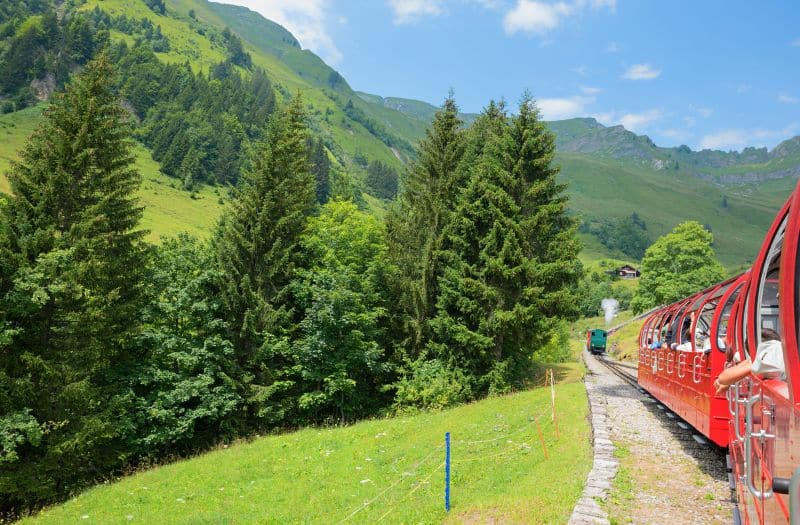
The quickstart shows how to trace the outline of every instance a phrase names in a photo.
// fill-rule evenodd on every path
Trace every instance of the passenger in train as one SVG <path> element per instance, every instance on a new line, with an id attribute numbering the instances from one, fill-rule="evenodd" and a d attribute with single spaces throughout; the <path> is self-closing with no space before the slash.
<path id="1" fill-rule="evenodd" d="M 692 342 L 687 340 L 680 344 L 674 343 L 671 346 L 672 349 L 682 351 L 692 351 Z"/>
<path id="2" fill-rule="evenodd" d="M 732 385 L 752 373 L 767 378 L 777 378 L 785 381 L 785 369 L 782 344 L 778 333 L 771 329 L 763 328 L 761 335 L 762 340 L 756 351 L 756 357 L 754 361 L 746 359 L 722 371 L 714 383 L 717 394 L 722 394 Z"/>

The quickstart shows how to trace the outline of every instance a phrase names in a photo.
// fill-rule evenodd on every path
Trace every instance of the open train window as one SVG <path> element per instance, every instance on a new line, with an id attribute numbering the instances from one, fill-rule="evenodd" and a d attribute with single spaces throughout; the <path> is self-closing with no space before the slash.
<path id="1" fill-rule="evenodd" d="M 757 346 L 761 341 L 761 329 L 769 329 L 779 333 L 780 329 L 778 317 L 779 317 L 778 299 L 779 295 L 779 277 L 782 248 L 786 224 L 786 220 L 784 220 L 773 241 L 764 264 L 759 281 L 757 310 L 755 327 L 761 328 L 755 334 Z"/>
<path id="2" fill-rule="evenodd" d="M 759 276 L 754 316 L 755 320 L 754 344 L 747 345 L 751 358 L 755 358 L 756 350 L 762 342 L 762 331 L 772 331 L 778 334 L 783 343 L 779 315 L 779 283 L 781 268 L 781 254 L 786 227 L 788 220 L 788 215 L 782 222 L 771 242 Z"/>
<path id="3" fill-rule="evenodd" d="M 711 335 L 716 339 L 718 348 L 721 351 L 726 351 L 729 339 L 728 334 L 729 325 L 733 308 L 737 298 L 741 292 L 742 284 L 740 284 L 734 292 L 729 297 L 724 306 L 716 329 L 716 333 Z"/>

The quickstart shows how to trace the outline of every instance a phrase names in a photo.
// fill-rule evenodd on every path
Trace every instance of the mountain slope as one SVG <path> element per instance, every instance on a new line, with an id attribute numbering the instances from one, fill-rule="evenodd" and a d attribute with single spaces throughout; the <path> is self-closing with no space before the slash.
<path id="1" fill-rule="evenodd" d="M 588 221 L 607 222 L 626 218 L 635 212 L 648 227 L 644 233 L 651 242 L 683 220 L 695 219 L 710 227 L 715 235 L 718 255 L 730 267 L 751 261 L 773 216 L 793 187 L 800 171 L 800 137 L 788 140 L 772 150 L 749 148 L 740 153 L 657 147 L 648 137 L 637 135 L 619 126 L 607 127 L 589 118 L 549 122 L 556 135 L 563 180 L 569 184 L 570 209 Z M 413 144 L 422 137 L 437 107 L 424 102 L 355 92 L 342 76 L 309 50 L 303 50 L 295 37 L 286 29 L 245 8 L 199 0 L 166 0 L 166 14 L 155 13 L 141 0 L 89 0 L 78 9 L 89 11 L 96 7 L 115 16 L 150 20 L 170 42 L 169 51 L 156 53 L 160 61 L 190 65 L 194 71 L 206 73 L 227 56 L 220 34 L 227 27 L 240 36 L 256 67 L 264 68 L 273 84 L 280 103 L 299 92 L 303 95 L 313 132 L 322 138 L 338 172 L 347 172 L 357 183 L 364 178 L 363 162 L 379 160 L 400 170 L 413 156 Z M 204 189 L 196 195 L 210 195 L 202 207 L 185 192 L 171 197 L 185 203 L 182 214 L 155 219 L 147 226 L 157 233 L 162 230 L 159 220 L 169 225 L 163 231 L 174 231 L 183 220 L 191 231 L 200 232 L 219 214 L 218 198 L 212 189 Z M 23 111 L 0 119 L 0 172 L 31 131 L 33 121 Z M 592 257 L 622 255 L 601 245 L 595 235 L 583 235 Z M 139 154 L 146 179 L 163 177 L 144 149 Z M 133 36 L 111 29 L 111 38 L 133 44 Z M 368 206 L 380 214 L 383 204 L 367 195 Z M 0 175 L 0 191 L 8 191 L 4 178 Z M 155 185 L 142 193 L 146 203 L 148 191 L 159 191 Z M 461 117 L 469 123 L 476 115 L 467 113 Z M 163 179 L 168 188 L 173 180 Z"/>
<path id="2" fill-rule="evenodd" d="M 694 151 L 686 146 L 668 148 L 656 146 L 649 137 L 631 132 L 620 126 L 607 127 L 599 123 L 593 118 L 577 118 L 568 120 L 549 122 L 551 129 L 556 133 L 558 149 L 563 152 L 580 153 L 624 161 L 633 161 L 660 171 L 680 171 L 720 186 L 729 186 L 785 178 L 797 178 L 800 174 L 800 136 L 783 141 L 770 152 L 765 148 L 746 147 L 742 152 L 711 150 Z"/>

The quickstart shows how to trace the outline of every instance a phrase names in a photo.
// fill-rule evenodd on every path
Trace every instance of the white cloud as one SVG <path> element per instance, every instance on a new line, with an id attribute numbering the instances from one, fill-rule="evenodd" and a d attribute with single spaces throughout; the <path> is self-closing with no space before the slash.
<path id="1" fill-rule="evenodd" d="M 663 136 L 676 141 L 685 141 L 693 135 L 685 130 L 675 128 L 659 129 L 658 133 Z"/>
<path id="2" fill-rule="evenodd" d="M 661 73 L 661 70 L 655 69 L 648 64 L 636 64 L 628 68 L 624 74 L 623 72 L 622 78 L 633 80 L 651 80 L 659 77 Z"/>
<path id="3" fill-rule="evenodd" d="M 595 99 L 592 97 L 575 96 L 567 98 L 544 98 L 536 100 L 536 105 L 541 111 L 543 120 L 559 120 L 583 116 L 587 114 L 585 109 L 586 105 L 593 103 Z"/>
<path id="4" fill-rule="evenodd" d="M 504 3 L 500 0 L 469 0 L 470 2 L 479 4 L 485 8 L 490 9 L 496 9 L 500 8 Z"/>
<path id="5" fill-rule="evenodd" d="M 602 124 L 608 126 L 616 125 L 617 123 L 615 119 L 615 112 L 604 112 L 602 113 L 596 113 L 589 115 Z"/>
<path id="6" fill-rule="evenodd" d="M 613 12 L 616 10 L 616 0 L 576 0 L 576 6 L 581 7 L 588 5 L 594 9 L 607 8 Z"/>
<path id="7" fill-rule="evenodd" d="M 661 119 L 664 115 L 662 110 L 658 109 L 652 109 L 639 113 L 628 113 L 619 118 L 619 122 L 628 130 L 637 132 L 642 131 L 650 124 Z"/>
<path id="8" fill-rule="evenodd" d="M 690 111 L 691 111 L 704 118 L 709 118 L 713 113 L 713 109 L 705 107 L 700 107 L 690 104 L 689 107 Z"/>
<path id="9" fill-rule="evenodd" d="M 687 116 L 683 118 L 683 120 L 687 127 L 691 127 L 695 126 L 696 122 L 696 117 L 692 116 Z"/>
<path id="10" fill-rule="evenodd" d="M 699 145 L 700 149 L 718 149 L 737 150 L 741 149 L 749 144 L 749 140 L 748 136 L 744 131 L 738 130 L 727 130 L 707 135 L 702 138 Z"/>
<path id="11" fill-rule="evenodd" d="M 784 94 L 780 94 L 778 97 L 778 101 L 785 104 L 795 104 L 800 103 L 800 98 L 793 96 Z"/>
<path id="12" fill-rule="evenodd" d="M 791 43 L 792 46 L 795 47 L 800 47 L 800 38 L 795 38 Z"/>
<path id="13" fill-rule="evenodd" d="M 775 130 L 765 129 L 729 129 L 706 135 L 702 137 L 699 146 L 700 149 L 740 150 L 747 146 L 761 147 L 765 146 L 772 147 L 780 141 L 788 138 L 796 134 L 800 128 L 800 123 L 794 122 L 783 128 Z"/>
<path id="14" fill-rule="evenodd" d="M 394 23 L 400 25 L 400 24 L 413 23 L 426 16 L 436 16 L 443 12 L 442 0 L 388 0 L 388 4 L 394 14 Z"/>
<path id="15" fill-rule="evenodd" d="M 329 63 L 336 64 L 342 59 L 342 55 L 331 38 L 326 27 L 326 22 L 333 17 L 328 14 L 329 0 L 217 0 L 222 2 L 244 6 L 256 11 L 268 19 L 274 21 L 288 29 L 300 42 L 305 47 L 318 54 Z"/>
<path id="16" fill-rule="evenodd" d="M 606 52 L 611 53 L 615 53 L 621 50 L 617 43 L 612 41 L 611 43 L 610 41 L 606 47 Z"/>
<path id="17" fill-rule="evenodd" d="M 653 108 L 637 113 L 606 112 L 592 115 L 597 120 L 607 126 L 620 125 L 631 131 L 638 132 L 642 132 L 646 130 L 649 125 L 662 119 L 665 115 L 663 110 L 657 108 Z"/>
<path id="18" fill-rule="evenodd" d="M 518 32 L 524 32 L 534 34 L 542 34 L 557 27 L 560 23 L 562 17 L 571 15 L 574 11 L 573 6 L 563 2 L 559 2 L 555 4 L 549 4 L 532 0 L 518 0 L 517 5 L 505 15 L 503 24 L 506 33 L 512 35 Z"/>
<path id="19" fill-rule="evenodd" d="M 586 95 L 595 95 L 601 92 L 602 91 L 600 88 L 588 86 L 580 86 L 580 91 Z"/>
<path id="20" fill-rule="evenodd" d="M 570 71 L 571 71 L 581 76 L 586 76 L 588 72 L 588 67 L 585 65 L 581 65 L 570 69 Z"/>
<path id="21" fill-rule="evenodd" d="M 705 118 L 707 118 L 711 116 L 713 112 L 713 110 L 709 108 L 697 108 L 697 110 L 698 114 L 699 114 Z"/>

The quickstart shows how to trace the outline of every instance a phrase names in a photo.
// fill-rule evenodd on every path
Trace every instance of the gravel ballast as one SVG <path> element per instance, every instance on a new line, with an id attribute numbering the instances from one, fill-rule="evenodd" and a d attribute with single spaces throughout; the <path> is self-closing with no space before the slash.
<path id="1" fill-rule="evenodd" d="M 731 506 L 724 450 L 711 444 L 699 444 L 693 436 L 697 434 L 691 427 L 686 431 L 676 423 L 681 420 L 651 398 L 615 375 L 593 356 L 584 351 L 583 357 L 587 367 L 586 384 L 593 430 L 594 462 L 582 497 L 574 509 L 569 524 L 608 524 L 611 518 L 618 523 L 667 524 L 700 524 L 731 523 Z M 633 486 L 625 495 L 612 483 L 620 468 L 620 460 Z M 615 444 L 626 451 L 619 460 L 614 453 Z"/>

